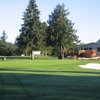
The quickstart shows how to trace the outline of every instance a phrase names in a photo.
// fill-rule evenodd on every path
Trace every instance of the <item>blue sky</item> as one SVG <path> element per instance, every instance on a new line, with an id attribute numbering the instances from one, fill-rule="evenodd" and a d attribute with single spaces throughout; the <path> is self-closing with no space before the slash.
<path id="1" fill-rule="evenodd" d="M 69 14 L 69 19 L 72 20 L 73 23 L 75 23 L 74 28 L 77 29 L 77 33 L 76 33 L 79 37 L 80 40 L 84 43 L 96 42 L 99 38 L 100 40 L 100 24 L 99 26 L 100 20 L 100 10 L 99 8 L 100 4 L 100 0 L 36 0 L 36 2 L 41 13 L 40 16 L 41 17 L 41 21 L 47 21 L 48 19 L 48 15 L 50 15 L 52 11 L 53 11 L 57 4 L 61 4 L 64 3 L 67 10 L 68 9 L 69 9 L 70 15 Z M 0 3 L 0 32 L 1 34 L 3 30 L 5 30 L 8 37 L 7 41 L 12 42 L 14 43 L 16 36 L 18 36 L 20 34 L 19 29 L 21 28 L 21 24 L 23 23 L 22 17 L 23 19 L 23 13 L 27 7 L 29 0 L 1 0 Z"/>

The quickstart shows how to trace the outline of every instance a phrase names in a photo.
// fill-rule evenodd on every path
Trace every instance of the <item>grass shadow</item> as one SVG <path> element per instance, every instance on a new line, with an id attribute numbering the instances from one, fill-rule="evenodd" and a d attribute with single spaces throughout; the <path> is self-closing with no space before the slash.
<path id="1" fill-rule="evenodd" d="M 100 77 L 98 76 L 71 76 L 53 75 L 37 74 L 33 74 L 17 73 L 0 73 L 0 100 L 100 100 Z M 70 73 L 75 73 L 74 71 L 63 71 L 72 74 Z M 75 72 L 77 73 L 81 73 L 82 72 L 77 71 L 79 72 Z M 93 74 L 93 73 L 94 72 L 90 73 Z M 40 72 L 42 71 L 37 71 Z M 54 72 L 56 72 L 55 70 Z"/>
<path id="2" fill-rule="evenodd" d="M 33 69 L 29 70 L 25 69 L 26 70 L 21 69 L 17 69 L 7 68 L 9 69 L 5 68 L 0 68 L 0 71 L 10 71 L 11 72 L 12 71 L 17 72 L 15 71 L 20 72 L 36 72 L 41 73 L 39 72 L 48 73 L 54 73 L 58 72 L 65 73 L 73 73 L 86 74 L 98 74 L 99 76 L 100 72 L 90 71 L 84 71 L 80 70 L 82 71 L 76 70 L 64 70 L 66 71 L 62 70 L 31 70 Z"/>

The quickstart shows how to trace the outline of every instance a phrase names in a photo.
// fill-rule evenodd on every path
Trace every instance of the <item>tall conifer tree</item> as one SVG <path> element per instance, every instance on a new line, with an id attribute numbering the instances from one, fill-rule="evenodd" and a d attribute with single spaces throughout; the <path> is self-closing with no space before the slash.
<path id="1" fill-rule="evenodd" d="M 29 2 L 29 6 L 28 4 L 26 11 L 24 12 L 23 19 L 24 23 L 23 23 L 21 28 L 20 31 L 20 35 L 21 36 L 17 37 L 16 41 L 18 46 L 23 49 L 26 53 L 27 56 L 27 52 L 31 51 L 32 50 L 39 50 L 40 44 L 42 40 L 41 39 L 40 30 L 41 24 L 39 14 L 40 16 L 40 12 L 37 7 L 36 2 L 35 0 L 30 0 Z"/>
<path id="2" fill-rule="evenodd" d="M 64 50 L 65 48 L 69 48 L 67 47 L 71 45 L 76 41 L 77 41 L 78 38 L 75 33 L 76 31 L 77 30 L 73 29 L 73 25 L 75 25 L 68 19 L 69 11 L 67 10 L 65 10 L 65 8 L 64 4 L 60 5 L 57 5 L 56 7 L 49 17 L 48 23 L 48 27 L 47 34 L 48 32 L 47 37 L 47 41 L 48 45 L 52 46 L 57 53 L 57 54 L 60 60 L 61 59 L 63 58 Z"/>

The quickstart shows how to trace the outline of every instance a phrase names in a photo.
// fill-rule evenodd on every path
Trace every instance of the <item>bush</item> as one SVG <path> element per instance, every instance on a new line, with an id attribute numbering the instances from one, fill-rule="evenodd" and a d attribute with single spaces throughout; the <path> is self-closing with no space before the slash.
<path id="1" fill-rule="evenodd" d="M 0 56 L 0 59 L 5 59 L 3 58 L 10 59 L 30 59 L 30 56 Z"/>
<path id="2" fill-rule="evenodd" d="M 85 53 L 82 53 L 78 56 L 80 57 L 84 57 L 88 58 L 92 56 L 88 53 L 84 52 Z"/>

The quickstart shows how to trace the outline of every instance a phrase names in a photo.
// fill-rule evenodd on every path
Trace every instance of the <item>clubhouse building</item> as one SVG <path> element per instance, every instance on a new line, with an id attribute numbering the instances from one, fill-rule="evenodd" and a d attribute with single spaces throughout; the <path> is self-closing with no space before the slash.
<path id="1" fill-rule="evenodd" d="M 86 44 L 81 47 L 81 50 L 79 50 L 79 54 L 84 53 L 88 54 L 86 55 L 91 57 L 100 56 L 100 40 L 99 40 L 96 42 Z"/>

